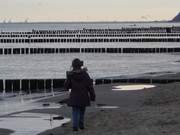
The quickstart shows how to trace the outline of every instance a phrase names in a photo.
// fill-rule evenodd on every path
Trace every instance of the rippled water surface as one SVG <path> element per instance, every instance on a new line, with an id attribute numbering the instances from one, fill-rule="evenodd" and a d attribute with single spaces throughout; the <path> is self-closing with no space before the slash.
<path id="1" fill-rule="evenodd" d="M 150 72 L 169 71 L 176 72 L 180 71 L 179 66 L 180 68 L 180 63 L 176 61 L 180 61 L 180 55 L 162 54 L 45 54 L 41 55 L 2 55 L 0 58 L 0 79 L 12 79 L 35 78 L 65 78 L 65 71 L 70 69 L 71 61 L 77 57 L 84 60 L 85 66 L 87 66 L 89 70 L 91 77 L 95 78 L 112 76 L 129 75 L 140 74 Z"/>

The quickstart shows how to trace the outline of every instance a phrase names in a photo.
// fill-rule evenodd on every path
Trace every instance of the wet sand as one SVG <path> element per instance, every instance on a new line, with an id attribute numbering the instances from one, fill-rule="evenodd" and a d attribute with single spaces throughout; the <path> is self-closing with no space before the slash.
<path id="1" fill-rule="evenodd" d="M 103 109 L 91 107 L 88 110 L 86 116 L 86 129 L 83 131 L 79 131 L 75 134 L 82 135 L 101 135 L 99 134 L 108 135 L 145 135 L 143 134 L 150 135 L 180 135 L 180 107 L 179 109 L 180 101 L 180 83 L 173 83 L 171 84 L 158 85 L 156 88 L 146 89 L 139 91 L 130 91 L 108 92 L 108 89 L 111 89 L 110 85 L 97 86 L 96 90 L 97 96 L 97 103 L 103 103 L 109 105 L 116 105 L 120 107 L 117 109 Z M 39 135 L 49 135 L 51 134 L 56 135 L 64 135 L 62 134 L 70 135 L 74 134 L 72 131 L 71 124 L 69 123 L 63 127 L 59 127 L 51 130 L 47 130 Z"/>
<path id="2" fill-rule="evenodd" d="M 85 130 L 80 130 L 75 134 L 82 135 L 101 135 L 99 134 L 108 135 L 162 135 L 180 135 L 180 107 L 179 109 L 180 101 L 180 83 L 172 83 L 168 84 L 157 84 L 155 88 L 133 91 L 112 91 L 112 87 L 120 84 L 107 85 L 103 85 L 95 86 L 96 95 L 97 97 L 96 104 L 100 105 L 117 106 L 120 108 L 106 109 L 100 108 L 96 106 L 92 106 L 87 108 L 86 115 Z M 73 135 L 71 122 L 60 127 L 45 131 L 38 135 Z M 64 105 L 62 106 L 64 107 L 57 109 L 29 110 L 28 112 L 41 113 L 60 114 L 66 117 L 71 117 L 71 108 Z M 67 95 L 43 100 L 40 102 L 58 102 L 68 97 L 68 93 Z M 166 78 L 168 77 L 179 78 L 179 74 L 174 75 L 162 76 Z"/>
<path id="3" fill-rule="evenodd" d="M 13 133 L 13 131 L 8 129 L 4 129 L 0 128 L 0 135 L 9 135 Z"/>

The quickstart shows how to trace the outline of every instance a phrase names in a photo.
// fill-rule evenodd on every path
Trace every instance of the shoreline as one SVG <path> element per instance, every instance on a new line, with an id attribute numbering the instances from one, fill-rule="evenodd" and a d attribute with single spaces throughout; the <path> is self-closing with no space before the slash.
<path id="1" fill-rule="evenodd" d="M 167 108 L 171 108 L 177 107 L 177 100 L 179 103 L 179 99 L 173 100 L 177 93 L 177 89 L 180 88 L 180 83 L 158 84 L 155 88 L 147 89 L 136 91 L 121 91 L 115 92 L 111 90 L 113 85 L 119 85 L 120 83 L 116 84 L 107 84 L 96 86 L 95 87 L 97 98 L 96 104 L 102 104 L 112 106 L 117 106 L 120 108 L 112 109 L 108 109 L 100 108 L 92 106 L 87 108 L 86 118 L 87 122 L 86 129 L 83 131 L 79 131 L 78 134 L 80 135 L 84 133 L 88 135 L 92 134 L 97 135 L 103 132 L 106 135 L 104 132 L 107 132 L 107 135 L 119 133 L 118 134 L 126 135 L 130 133 L 126 129 L 127 127 L 133 130 L 136 130 L 131 127 L 131 120 L 127 120 L 127 123 L 122 120 L 131 118 L 138 128 L 140 126 L 138 133 L 146 133 L 142 128 L 140 123 L 136 123 L 141 119 L 139 114 L 143 114 L 143 119 L 150 117 L 156 117 L 153 115 L 158 115 L 164 111 L 165 114 L 170 115 Z M 57 114 L 61 114 L 63 117 L 67 117 L 71 118 L 71 108 L 64 105 L 58 109 L 47 109 L 39 110 L 39 109 L 24 111 L 22 112 L 33 113 Z M 58 127 L 54 129 L 44 131 L 38 135 L 49 135 L 51 132 L 54 135 L 63 134 L 72 135 L 71 123 L 66 123 L 62 127 Z M 43 99 L 37 102 L 45 103 L 49 102 L 56 103 L 67 98 L 68 94 L 60 97 L 58 96 L 46 99 Z M 180 73 L 175 74 L 171 74 L 160 76 L 160 78 L 180 78 Z M 12 131 L 7 129 L 0 129 L 0 131 L 6 133 L 2 135 L 8 135 L 12 133 Z M 122 127 L 114 126 L 119 123 L 115 120 L 118 119 L 121 124 L 126 125 L 126 127 Z M 110 130 L 111 132 L 104 131 L 102 124 Z M 165 90 L 171 97 L 166 97 L 162 90 Z M 175 90 L 175 94 L 172 94 L 167 88 Z M 174 122 L 170 120 L 171 122 L 167 121 L 167 125 L 168 125 Z M 157 101 L 161 103 L 149 103 L 153 101 Z M 175 125 L 179 125 L 179 122 L 175 121 Z M 160 102 L 168 100 L 164 104 Z M 166 126 L 166 119 L 163 119 L 165 124 Z M 125 130 L 122 134 L 122 129 Z M 135 116 L 133 119 L 131 115 Z M 155 96 L 156 93 L 159 97 Z M 176 109 L 175 111 L 180 111 Z M 21 113 L 20 111 L 16 113 Z M 161 135 L 160 133 L 156 135 Z M 161 108 L 162 110 L 157 109 Z M 156 91 L 160 91 L 159 93 Z M 157 100 L 161 99 L 161 101 Z M 101 129 L 98 128 L 103 128 Z M 146 134 L 149 135 L 151 134 Z M 161 124 L 161 120 L 160 121 Z"/>

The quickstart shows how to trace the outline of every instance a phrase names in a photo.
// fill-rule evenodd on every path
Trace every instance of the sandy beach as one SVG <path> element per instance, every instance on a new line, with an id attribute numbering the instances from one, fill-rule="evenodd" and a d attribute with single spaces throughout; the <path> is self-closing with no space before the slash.
<path id="1" fill-rule="evenodd" d="M 86 115 L 86 121 L 85 130 L 80 130 L 75 134 L 82 135 L 101 135 L 99 134 L 108 135 L 163 135 L 180 135 L 180 107 L 179 109 L 180 101 L 180 93 L 179 89 L 180 87 L 180 83 L 170 83 L 168 84 L 156 84 L 155 83 L 156 87 L 147 89 L 140 90 L 124 91 L 112 91 L 112 87 L 120 85 L 126 85 L 124 84 L 113 84 L 101 85 L 95 86 L 95 89 L 97 98 L 96 102 L 96 106 L 92 105 L 93 106 L 87 108 Z M 71 108 L 64 104 L 61 108 L 47 109 L 39 109 L 26 111 L 26 112 L 37 113 L 41 113 L 56 114 L 71 118 Z M 60 127 L 54 128 L 43 132 L 38 135 L 71 135 L 75 133 L 73 133 L 71 123 L 67 123 Z M 41 100 L 42 104 L 45 102 L 53 102 L 57 103 L 67 98 L 69 94 L 65 94 L 67 95 L 54 97 L 47 99 Z M 11 131 L 5 130 L 0 129 L 1 133 L 5 135 L 11 134 Z M 110 106 L 115 108 L 102 108 L 102 106 Z"/>
<path id="2" fill-rule="evenodd" d="M 86 117 L 86 128 L 84 131 L 80 131 L 76 134 L 83 135 L 90 135 L 92 134 L 97 135 L 101 134 L 108 135 L 145 135 L 143 134 L 152 135 L 178 135 L 180 132 L 180 111 L 179 107 L 180 101 L 180 93 L 179 89 L 180 87 L 180 83 L 171 83 L 173 84 L 158 85 L 156 88 L 146 89 L 138 91 L 126 91 L 111 92 L 111 96 L 110 93 L 103 92 L 103 97 L 100 93 L 106 89 L 110 89 L 111 87 L 110 85 L 96 86 L 97 98 L 97 103 L 103 103 L 107 105 L 113 105 L 120 107 L 117 109 L 103 109 L 90 107 L 87 112 Z M 50 130 L 44 132 L 39 135 L 51 135 L 49 134 L 58 135 L 65 134 L 69 135 L 73 134 L 70 122 L 69 124 Z"/>

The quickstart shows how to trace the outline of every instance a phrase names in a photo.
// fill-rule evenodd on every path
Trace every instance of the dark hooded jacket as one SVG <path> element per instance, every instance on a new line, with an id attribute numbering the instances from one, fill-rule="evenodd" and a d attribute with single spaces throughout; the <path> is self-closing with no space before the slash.
<path id="1" fill-rule="evenodd" d="M 71 89 L 70 95 L 68 101 L 68 106 L 79 106 L 77 107 L 86 106 L 90 106 L 90 101 L 95 101 L 95 94 L 93 86 L 93 83 L 87 72 L 84 70 L 75 70 L 68 73 L 67 78 L 65 82 L 65 88 L 68 89 L 66 90 Z"/>

